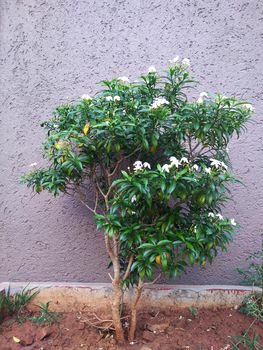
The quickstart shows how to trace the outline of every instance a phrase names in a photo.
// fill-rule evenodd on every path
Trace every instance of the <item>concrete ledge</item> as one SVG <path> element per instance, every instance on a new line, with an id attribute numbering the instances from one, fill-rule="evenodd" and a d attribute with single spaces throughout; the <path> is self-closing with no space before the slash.
<path id="1" fill-rule="evenodd" d="M 199 286 L 197 285 L 173 285 L 157 284 L 145 287 L 139 306 L 140 309 L 173 309 L 192 306 L 205 308 L 212 307 L 232 307 L 241 304 L 245 296 L 255 291 L 261 291 L 261 289 L 256 287 L 242 286 L 206 285 Z M 8 288 L 10 284 L 11 292 L 13 293 L 27 286 L 30 288 L 37 288 L 41 291 L 35 298 L 30 307 L 34 309 L 34 305 L 43 302 L 45 303 L 51 301 L 51 309 L 62 312 L 79 311 L 92 311 L 99 310 L 107 312 L 110 310 L 110 304 L 111 284 L 105 283 L 82 283 L 50 282 L 39 282 L 25 283 L 17 282 L 11 283 L 5 282 L 0 284 L 0 291 Z M 129 293 L 125 293 L 124 302 L 128 305 Z"/>

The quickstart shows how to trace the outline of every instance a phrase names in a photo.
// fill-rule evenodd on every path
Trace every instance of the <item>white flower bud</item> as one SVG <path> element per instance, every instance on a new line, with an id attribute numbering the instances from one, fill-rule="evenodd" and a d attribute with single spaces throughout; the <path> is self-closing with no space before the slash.
<path id="1" fill-rule="evenodd" d="M 156 73 L 156 68 L 154 66 L 150 66 L 148 69 L 148 73 Z"/>
<path id="2" fill-rule="evenodd" d="M 87 94 L 83 94 L 81 97 L 82 100 L 92 100 L 92 97 Z"/>

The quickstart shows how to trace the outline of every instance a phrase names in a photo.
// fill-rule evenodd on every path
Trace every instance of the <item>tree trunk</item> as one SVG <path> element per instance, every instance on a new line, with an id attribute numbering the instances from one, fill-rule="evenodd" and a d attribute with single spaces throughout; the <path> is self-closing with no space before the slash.
<path id="1" fill-rule="evenodd" d="M 135 338 L 135 336 L 137 325 L 137 306 L 141 296 L 143 287 L 143 283 L 141 279 L 140 279 L 138 284 L 136 287 L 134 299 L 133 299 L 131 307 L 131 314 L 130 325 L 129 329 L 128 338 L 129 342 L 133 342 Z"/>
<path id="2" fill-rule="evenodd" d="M 121 287 L 120 269 L 118 240 L 115 235 L 113 238 L 113 247 L 110 243 L 109 236 L 105 234 L 105 242 L 107 250 L 112 262 L 114 274 L 114 278 L 112 278 L 112 282 L 113 290 L 111 300 L 111 305 L 113 325 L 115 329 L 115 333 L 117 342 L 123 343 L 125 339 L 123 327 L 121 321 L 121 311 L 120 313 L 121 308 L 123 291 Z"/>
<path id="3" fill-rule="evenodd" d="M 111 304 L 112 314 L 113 324 L 115 329 L 115 333 L 117 342 L 122 343 L 123 343 L 125 339 L 124 334 L 123 325 L 122 327 L 120 311 L 122 300 L 122 294 L 123 292 L 120 286 L 120 285 L 119 281 L 114 279 L 112 282 L 113 288 L 113 294 Z"/>

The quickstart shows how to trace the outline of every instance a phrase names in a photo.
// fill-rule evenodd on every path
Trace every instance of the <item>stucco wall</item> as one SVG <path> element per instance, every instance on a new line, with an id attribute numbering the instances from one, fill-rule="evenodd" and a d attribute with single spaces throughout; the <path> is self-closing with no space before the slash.
<path id="1" fill-rule="evenodd" d="M 0 0 L 1 18 L 1 64 L 0 71 L 1 79 L 0 104 L 2 112 L 0 126 L 0 193 L 1 216 L 0 239 L 0 281 L 48 280 L 53 281 L 108 281 L 107 266 L 102 236 L 96 231 L 89 213 L 74 200 L 65 196 L 54 199 L 50 194 L 32 195 L 31 191 L 19 184 L 19 176 L 28 169 L 29 164 L 36 161 L 41 164 L 40 142 L 44 135 L 39 123 L 49 117 L 54 106 L 68 98 L 73 99 L 84 93 L 92 94 L 97 88 L 95 83 L 101 79 L 124 75 L 134 78 L 153 64 L 159 69 L 164 68 L 168 60 L 178 54 L 191 59 L 193 74 L 201 83 L 196 95 L 201 91 L 216 91 L 248 99 L 256 108 L 254 122 L 248 125 L 248 132 L 229 146 L 234 168 L 246 186 L 233 187 L 234 199 L 225 210 L 226 214 L 240 222 L 242 226 L 227 254 L 220 255 L 212 266 L 205 270 L 193 269 L 180 281 L 190 283 L 218 283 L 232 284 L 240 282 L 235 267 L 243 266 L 247 252 L 255 250 L 259 247 L 263 221 L 263 139 L 262 95 L 263 85 L 262 59 L 263 29 L 263 4 L 261 0 L 175 0 L 85 0 Z"/>

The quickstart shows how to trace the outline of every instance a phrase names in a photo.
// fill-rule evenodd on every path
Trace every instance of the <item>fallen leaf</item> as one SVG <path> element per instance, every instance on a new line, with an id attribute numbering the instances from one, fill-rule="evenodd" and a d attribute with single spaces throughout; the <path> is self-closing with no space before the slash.
<path id="1" fill-rule="evenodd" d="M 20 343 L 21 340 L 18 338 L 14 336 L 13 337 L 13 341 L 17 343 Z"/>

